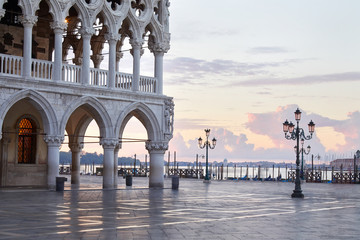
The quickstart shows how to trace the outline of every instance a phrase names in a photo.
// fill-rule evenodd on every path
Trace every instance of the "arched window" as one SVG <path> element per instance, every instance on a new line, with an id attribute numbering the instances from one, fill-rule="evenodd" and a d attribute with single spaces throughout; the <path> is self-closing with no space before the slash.
<path id="1" fill-rule="evenodd" d="M 28 118 L 22 118 L 18 125 L 18 163 L 21 164 L 35 164 L 36 162 L 36 127 L 35 122 Z"/>

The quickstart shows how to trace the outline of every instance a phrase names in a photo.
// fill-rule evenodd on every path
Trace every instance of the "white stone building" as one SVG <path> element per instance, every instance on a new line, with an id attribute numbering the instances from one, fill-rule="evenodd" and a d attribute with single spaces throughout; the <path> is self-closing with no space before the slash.
<path id="1" fill-rule="evenodd" d="M 168 0 L 0 0 L 0 122 L 1 126 L 0 161 L 0 186 L 46 186 L 50 189 L 54 189 L 59 169 L 59 148 L 67 134 L 72 155 L 72 184 L 79 184 L 80 164 L 80 153 L 83 147 L 84 135 L 90 122 L 95 119 L 100 131 L 99 143 L 103 148 L 104 159 L 103 188 L 115 188 L 117 181 L 117 157 L 121 146 L 123 130 L 131 117 L 136 117 L 145 127 L 149 140 L 144 144 L 150 155 L 150 168 L 149 187 L 163 187 L 163 159 L 173 132 L 174 105 L 172 99 L 163 94 L 163 55 L 168 51 L 170 38 L 168 23 Z M 146 77 L 140 74 L 140 65 L 144 46 L 154 54 L 154 76 Z M 125 41 L 129 41 L 131 46 L 133 72 L 129 74 L 118 71 Z M 99 69 L 105 46 L 108 50 L 108 69 Z M 66 61 L 69 56 L 74 56 L 71 63 Z"/>

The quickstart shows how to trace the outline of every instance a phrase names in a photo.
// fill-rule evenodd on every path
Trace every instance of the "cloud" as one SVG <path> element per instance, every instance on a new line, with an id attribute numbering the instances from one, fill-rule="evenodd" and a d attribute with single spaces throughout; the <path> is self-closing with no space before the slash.
<path id="1" fill-rule="evenodd" d="M 209 77 L 214 78 L 224 79 L 224 77 L 255 76 L 267 74 L 269 73 L 267 68 L 272 67 L 278 67 L 301 61 L 295 59 L 276 62 L 250 63 L 244 63 L 231 60 L 216 59 L 211 61 L 186 57 L 179 57 L 177 58 L 169 59 L 164 62 L 166 73 L 169 75 L 167 83 L 179 85 L 189 84 L 193 85 L 206 83 L 209 84 L 208 80 Z M 224 81 L 213 81 L 214 84 L 224 83 Z M 244 80 L 242 83 L 247 84 Z"/>
<path id="2" fill-rule="evenodd" d="M 252 49 L 248 50 L 248 53 L 253 54 L 270 54 L 285 53 L 290 52 L 286 49 L 281 47 L 257 47 L 255 48 L 250 48 Z"/>
<path id="3" fill-rule="evenodd" d="M 309 85 L 322 83 L 341 82 L 347 82 L 360 81 L 360 72 L 343 72 L 345 73 L 340 73 L 320 75 L 311 75 L 302 77 L 294 78 L 265 78 L 233 82 L 230 84 L 225 85 L 225 87 L 233 86 L 250 87 L 261 86 L 286 85 Z"/>
<path id="4" fill-rule="evenodd" d="M 286 119 L 294 121 L 294 111 L 299 107 L 296 105 L 288 105 L 279 107 L 273 111 L 264 113 L 248 113 L 248 120 L 245 126 L 252 133 L 262 135 L 267 137 L 274 147 L 267 148 L 261 147 L 255 147 L 255 143 L 250 142 L 247 135 L 243 133 L 235 133 L 227 129 L 213 127 L 210 135 L 210 139 L 216 136 L 217 142 L 216 148 L 209 151 L 212 161 L 221 161 L 226 158 L 230 161 L 264 160 L 275 161 L 293 161 L 295 156 L 293 149 L 296 142 L 292 140 L 290 141 L 285 139 L 282 129 L 282 124 Z M 312 119 L 316 124 L 316 128 L 323 127 L 331 127 L 335 131 L 344 135 L 345 143 L 337 145 L 336 153 L 345 153 L 353 151 L 359 148 L 360 136 L 360 111 L 352 112 L 348 114 L 347 119 L 343 120 L 335 120 L 316 114 L 310 113 L 302 109 L 302 118 L 299 125 L 304 129 L 306 135 L 309 135 L 307 124 Z M 200 129 L 205 126 L 200 126 L 200 120 L 193 122 L 189 119 L 185 124 L 178 128 L 174 138 L 170 143 L 171 149 L 178 151 L 182 159 L 193 159 L 196 154 L 204 153 L 204 150 L 199 149 L 197 145 L 197 137 L 186 142 L 181 134 L 181 129 L 185 129 L 190 126 Z M 305 142 L 305 146 L 311 145 L 311 153 L 315 155 L 319 154 L 323 156 L 326 154 L 334 154 L 334 150 L 327 152 L 325 147 L 321 142 L 316 130 L 311 140 Z"/>

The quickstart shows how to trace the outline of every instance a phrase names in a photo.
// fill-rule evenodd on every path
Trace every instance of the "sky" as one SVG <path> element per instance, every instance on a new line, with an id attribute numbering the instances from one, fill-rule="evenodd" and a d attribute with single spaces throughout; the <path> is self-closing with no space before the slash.
<path id="1" fill-rule="evenodd" d="M 311 119 L 316 123 L 314 137 L 303 146 L 311 145 L 311 154 L 322 156 L 320 161 L 328 162 L 333 159 L 343 157 L 351 157 L 360 146 L 360 1 L 356 0 L 178 0 L 171 0 L 170 9 L 171 48 L 164 58 L 164 94 L 174 98 L 175 109 L 174 137 L 171 141 L 169 149 L 172 157 L 175 150 L 178 161 L 194 161 L 196 154 L 205 154 L 204 150 L 198 148 L 196 140 L 200 137 L 205 138 L 204 129 L 211 129 L 210 138 L 216 137 L 217 143 L 215 149 L 209 151 L 209 162 L 226 160 L 235 162 L 248 161 L 295 161 L 294 141 L 285 140 L 281 124 L 287 119 L 294 122 L 294 112 L 298 107 L 303 112 L 300 125 L 308 135 L 308 124 Z M 146 153 L 143 143 L 137 144 L 124 144 L 118 156 L 132 156 L 136 153 L 139 159 L 143 159 Z M 124 137 L 139 138 L 146 138 L 146 131 L 135 118 L 126 127 Z M 141 75 L 153 76 L 153 55 L 146 51 L 141 60 Z M 86 151 L 102 152 L 101 147 L 87 145 Z M 122 71 L 131 73 L 131 65 L 121 65 Z M 131 63 L 131 55 L 127 54 L 121 61 Z M 92 124 L 89 129 L 98 130 Z"/>

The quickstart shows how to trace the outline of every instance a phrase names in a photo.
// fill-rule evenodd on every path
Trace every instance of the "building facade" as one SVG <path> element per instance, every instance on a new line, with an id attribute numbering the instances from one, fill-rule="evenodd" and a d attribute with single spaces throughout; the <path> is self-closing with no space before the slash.
<path id="1" fill-rule="evenodd" d="M 115 188 L 117 184 L 117 156 L 121 147 L 123 131 L 130 118 L 135 117 L 143 124 L 147 132 L 148 139 L 144 144 L 149 153 L 150 163 L 149 187 L 163 187 L 163 164 L 164 154 L 173 135 L 174 104 L 172 98 L 163 94 L 163 56 L 169 50 L 170 44 L 168 0 L 0 0 L 0 122 L 1 126 L 0 161 L 0 186 L 46 186 L 50 189 L 54 189 L 59 170 L 59 148 L 64 141 L 64 136 L 68 137 L 68 145 L 72 153 L 72 184 L 79 184 L 80 168 L 80 153 L 83 147 L 85 131 L 92 120 L 96 121 L 100 131 L 99 142 L 102 146 L 104 155 L 103 188 Z M 154 56 L 154 76 L 142 76 L 140 72 L 141 58 L 146 46 Z M 123 73 L 119 71 L 126 41 L 130 43 L 132 59 L 132 73 Z M 100 69 L 103 64 L 107 69 Z"/>

